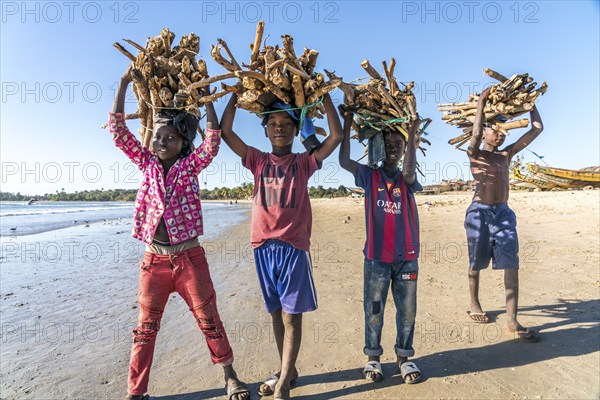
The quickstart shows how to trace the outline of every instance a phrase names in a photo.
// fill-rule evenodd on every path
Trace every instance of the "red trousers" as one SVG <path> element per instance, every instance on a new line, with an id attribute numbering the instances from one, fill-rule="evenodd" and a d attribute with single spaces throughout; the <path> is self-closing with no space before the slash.
<path id="1" fill-rule="evenodd" d="M 165 306 L 171 293 L 176 291 L 187 303 L 205 337 L 213 363 L 225 366 L 233 363 L 233 354 L 217 310 L 216 297 L 203 248 L 198 246 L 186 251 L 171 255 L 160 255 L 146 252 L 141 263 L 138 294 L 139 312 L 137 329 L 133 331 L 133 344 L 131 353 L 128 382 L 128 393 L 132 395 L 146 394 L 157 334 Z"/>

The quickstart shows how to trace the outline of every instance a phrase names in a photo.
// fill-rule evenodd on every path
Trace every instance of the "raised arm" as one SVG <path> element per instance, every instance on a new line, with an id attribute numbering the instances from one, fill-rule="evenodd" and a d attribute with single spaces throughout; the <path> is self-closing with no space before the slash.
<path id="1" fill-rule="evenodd" d="M 467 150 L 468 157 L 477 158 L 479 151 L 482 138 L 483 134 L 483 124 L 485 120 L 485 105 L 486 101 L 489 96 L 490 92 L 490 86 L 481 92 L 478 102 L 476 114 L 475 119 L 473 127 L 472 137 Z"/>
<path id="2" fill-rule="evenodd" d="M 358 174 L 359 163 L 355 161 L 350 158 L 350 134 L 352 122 L 352 113 L 347 111 L 340 107 L 340 111 L 344 118 L 343 133 L 343 137 L 342 141 L 340 145 L 339 156 L 339 160 L 340 166 L 351 173 L 355 176 Z"/>
<path id="3" fill-rule="evenodd" d="M 220 129 L 218 118 L 215 111 L 213 103 L 211 102 L 205 104 L 205 107 L 207 119 L 206 127 L 207 129 L 218 130 Z M 204 96 L 210 95 L 210 86 L 205 86 L 203 92 Z"/>
<path id="4" fill-rule="evenodd" d="M 119 83 L 113 104 L 111 113 L 124 113 L 124 106 L 126 95 L 127 89 L 132 80 L 131 73 L 133 66 L 131 63 L 121 78 Z"/>
<path id="5" fill-rule="evenodd" d="M 505 150 L 508 154 L 509 160 L 517 153 L 521 151 L 531 143 L 535 139 L 536 139 L 543 130 L 543 124 L 539 113 L 535 104 L 530 113 L 532 124 L 531 129 L 524 134 L 514 143 L 508 146 Z"/>
<path id="6" fill-rule="evenodd" d="M 320 146 L 313 153 L 318 163 L 321 162 L 329 156 L 342 141 L 343 137 L 342 127 L 334 105 L 329 94 L 328 93 L 324 95 L 323 104 L 325 108 L 329 127 L 329 134 Z"/>
<path id="7" fill-rule="evenodd" d="M 406 184 L 411 185 L 415 182 L 416 178 L 416 168 L 417 164 L 416 157 L 416 142 L 415 138 L 416 136 L 416 132 L 419 128 L 421 121 L 418 119 L 412 121 L 409 130 L 407 143 L 405 152 L 404 156 L 402 172 L 404 180 Z"/>
<path id="8" fill-rule="evenodd" d="M 188 157 L 189 162 L 192 167 L 192 174 L 198 174 L 207 167 L 218 153 L 221 141 L 221 133 L 217 116 L 211 101 L 205 104 L 207 120 L 206 127 L 206 134 L 202 144 L 191 153 Z M 210 93 L 210 87 L 206 86 L 203 91 L 204 96 L 208 96 Z"/>
<path id="9" fill-rule="evenodd" d="M 133 68 L 131 64 L 121 78 L 117 90 L 109 119 L 109 130 L 112 135 L 115 144 L 133 163 L 137 165 L 140 170 L 145 170 L 148 165 L 151 156 L 151 152 L 143 146 L 129 130 L 125 123 L 124 105 L 127 89 L 132 80 L 131 73 Z"/>
<path id="10" fill-rule="evenodd" d="M 232 130 L 236 111 L 237 94 L 233 93 L 222 115 L 221 122 L 222 138 L 225 142 L 240 158 L 245 159 L 248 151 L 248 145 Z"/>

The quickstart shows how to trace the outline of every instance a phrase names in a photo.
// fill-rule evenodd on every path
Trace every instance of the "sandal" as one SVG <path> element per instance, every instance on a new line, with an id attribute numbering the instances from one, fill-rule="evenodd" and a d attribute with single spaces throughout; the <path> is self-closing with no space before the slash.
<path id="1" fill-rule="evenodd" d="M 368 361 L 365 366 L 363 372 L 366 378 L 369 379 L 374 382 L 379 382 L 383 380 L 382 366 L 381 366 L 380 362 L 376 361 L 372 360 L 374 361 Z M 366 374 L 371 373 L 375 374 L 370 377 Z"/>
<path id="2" fill-rule="evenodd" d="M 421 377 L 421 372 L 418 368 L 414 362 L 405 362 L 400 365 L 400 369 L 401 375 L 403 379 L 406 384 L 414 384 L 420 381 Z M 407 379 L 409 375 L 414 373 L 418 373 L 417 377 L 411 379 Z"/>
<path id="3" fill-rule="evenodd" d="M 226 388 L 227 396 L 228 400 L 231 400 L 234 395 L 248 393 L 248 397 L 246 398 L 250 399 L 250 394 L 248 389 L 244 383 L 240 382 L 240 384 L 236 386 L 226 386 Z"/>
<path id="4" fill-rule="evenodd" d="M 272 375 L 265 379 L 264 383 L 262 384 L 267 385 L 268 389 L 264 390 L 260 387 L 259 386 L 258 394 L 261 396 L 271 396 L 274 394 L 274 390 L 277 383 L 280 377 L 276 375 Z M 292 386 L 296 384 L 297 378 L 290 380 L 290 386 Z"/>
<path id="5" fill-rule="evenodd" d="M 482 323 L 485 324 L 490 323 L 494 320 L 490 317 L 484 312 L 480 313 L 476 312 L 467 311 L 467 313 L 472 320 L 478 323 Z"/>

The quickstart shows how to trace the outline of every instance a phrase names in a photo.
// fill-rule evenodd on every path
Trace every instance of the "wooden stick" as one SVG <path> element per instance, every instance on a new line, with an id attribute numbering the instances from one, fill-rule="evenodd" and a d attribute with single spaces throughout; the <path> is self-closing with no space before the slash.
<path id="1" fill-rule="evenodd" d="M 385 60 L 382 63 L 385 75 L 386 75 L 388 82 L 389 90 L 392 96 L 394 95 L 394 94 L 397 90 L 398 89 L 397 84 L 392 74 L 388 68 L 386 63 Z M 392 57 L 392 61 L 395 65 L 395 61 Z"/>
<path id="2" fill-rule="evenodd" d="M 297 107 L 303 107 L 305 104 L 305 100 L 303 87 L 300 75 L 296 74 L 294 74 L 292 80 L 292 87 L 294 94 L 294 99 L 296 108 Z"/>
<path id="3" fill-rule="evenodd" d="M 448 144 L 453 145 L 464 140 L 465 138 L 469 138 L 472 136 L 471 132 L 467 132 L 469 133 L 464 133 L 461 135 L 449 140 L 448 143 Z"/>
<path id="4" fill-rule="evenodd" d="M 378 88 L 381 95 L 390 104 L 400 115 L 404 112 L 403 111 L 400 107 L 395 100 L 386 89 L 384 85 L 380 84 Z"/>
<path id="5" fill-rule="evenodd" d="M 236 77 L 241 78 L 247 77 L 248 78 L 252 78 L 260 81 L 265 84 L 265 85 L 269 83 L 268 81 L 263 74 L 253 71 L 235 71 L 234 73 Z"/>
<path id="6" fill-rule="evenodd" d="M 306 101 L 309 105 L 313 103 L 326 93 L 327 93 L 339 86 L 341 84 L 341 80 L 336 80 L 338 81 L 330 81 L 319 87 L 314 93 L 310 95 Z"/>
<path id="7" fill-rule="evenodd" d="M 223 80 L 232 78 L 237 76 L 234 71 L 230 73 L 224 74 L 211 77 L 204 78 L 201 80 L 197 82 L 192 83 L 189 87 L 189 89 L 196 89 L 204 87 L 209 85 L 215 82 Z"/>
<path id="8" fill-rule="evenodd" d="M 238 86 L 234 85 L 228 85 L 224 83 L 221 83 L 221 86 L 222 90 L 230 93 L 234 93 L 239 94 L 240 91 L 239 90 Z"/>
<path id="9" fill-rule="evenodd" d="M 304 68 L 307 74 L 310 75 L 314 72 L 314 69 L 316 65 L 316 61 L 318 57 L 319 53 L 319 52 L 311 48 L 308 52 L 308 61 Z"/>
<path id="10" fill-rule="evenodd" d="M 499 73 L 488 68 L 484 68 L 484 72 L 489 76 L 501 82 L 503 82 L 507 80 L 507 78 L 503 75 Z"/>
<path id="11" fill-rule="evenodd" d="M 271 92 L 277 97 L 285 103 L 290 104 L 292 103 L 292 99 L 291 96 L 286 93 L 278 87 L 274 85 L 271 83 L 267 83 L 266 85 L 266 89 Z"/>
<path id="12" fill-rule="evenodd" d="M 211 55 L 214 60 L 219 64 L 229 71 L 233 72 L 234 71 L 239 70 L 239 68 L 237 68 L 230 62 L 223 57 L 220 52 L 220 45 L 218 44 L 216 45 L 211 45 Z"/>
<path id="13" fill-rule="evenodd" d="M 383 79 L 377 71 L 372 67 L 367 59 L 363 59 L 362 63 L 361 61 L 361 66 L 365 69 L 368 74 L 375 79 L 379 80 L 383 80 Z"/>
<path id="14" fill-rule="evenodd" d="M 224 90 L 220 92 L 216 92 L 210 95 L 201 97 L 198 102 L 199 103 L 204 104 L 214 102 L 218 99 L 228 94 L 229 92 L 225 90 Z"/>
<path id="15" fill-rule="evenodd" d="M 116 48 L 123 54 L 133 62 L 136 62 L 137 59 L 128 51 L 124 48 L 117 42 L 116 42 L 112 45 Z"/>
<path id="16" fill-rule="evenodd" d="M 305 72 L 301 70 L 296 68 L 287 62 L 285 62 L 284 65 L 284 70 L 286 69 L 293 73 L 293 74 L 298 75 L 306 80 L 312 79 L 310 78 L 312 77 Z"/>
<path id="17" fill-rule="evenodd" d="M 520 119 L 522 120 L 517 120 L 504 123 L 498 123 L 493 126 L 498 128 L 498 129 L 507 131 L 507 130 L 520 128 L 527 127 L 529 123 L 529 119 Z"/>
<path id="18" fill-rule="evenodd" d="M 264 21 L 258 21 L 257 25 L 256 30 L 255 38 L 252 47 L 252 53 L 250 59 L 251 63 L 257 60 L 259 55 L 260 47 L 264 31 Z"/>
<path id="19" fill-rule="evenodd" d="M 135 42 L 131 40 L 127 39 L 121 39 L 124 41 L 128 43 L 134 47 L 139 51 L 145 53 L 146 51 L 146 49 Z"/>
<path id="20" fill-rule="evenodd" d="M 229 57 L 234 68 L 238 69 L 236 70 L 241 70 L 241 68 L 235 59 L 228 46 L 226 42 L 218 37 L 217 41 L 222 47 L 225 51 Z"/>

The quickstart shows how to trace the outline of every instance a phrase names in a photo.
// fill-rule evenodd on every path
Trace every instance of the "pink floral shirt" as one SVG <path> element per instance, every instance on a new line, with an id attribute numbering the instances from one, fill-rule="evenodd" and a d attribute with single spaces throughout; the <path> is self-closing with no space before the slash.
<path id="1" fill-rule="evenodd" d="M 165 178 L 162 165 L 158 157 L 142 145 L 126 126 L 123 113 L 109 113 L 109 128 L 115 143 L 132 162 L 136 164 L 143 173 L 143 178 L 141 186 L 137 194 L 134 211 L 133 237 L 151 245 L 156 230 L 163 217 L 172 246 L 203 234 L 203 225 L 200 196 L 200 188 L 197 177 L 200 172 L 209 165 L 218 152 L 221 138 L 219 130 L 206 129 L 206 137 L 202 144 L 186 157 L 178 160 L 169 170 Z"/>

